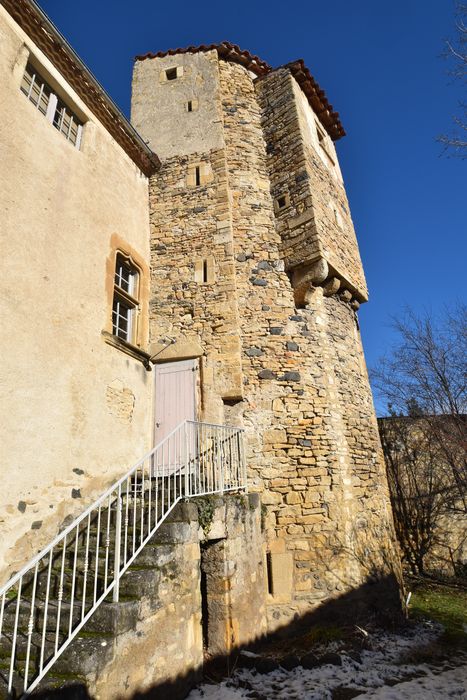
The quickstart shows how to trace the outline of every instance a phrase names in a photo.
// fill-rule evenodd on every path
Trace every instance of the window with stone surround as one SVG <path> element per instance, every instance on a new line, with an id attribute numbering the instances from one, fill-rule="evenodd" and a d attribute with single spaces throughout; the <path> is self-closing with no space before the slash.
<path id="1" fill-rule="evenodd" d="M 71 143 L 79 149 L 81 140 L 82 129 L 83 125 L 76 115 L 70 108 L 54 91 L 33 65 L 29 62 L 26 67 L 21 84 L 21 90 L 32 103 L 59 132 Z"/>
<path id="2" fill-rule="evenodd" d="M 324 153 L 331 167 L 335 167 L 335 161 L 331 153 L 331 149 L 328 143 L 329 137 L 324 130 L 317 121 L 315 122 L 319 145 Z"/>
<path id="3" fill-rule="evenodd" d="M 112 312 L 112 331 L 113 335 L 132 344 L 136 344 L 137 338 L 137 329 L 139 310 L 139 288 L 140 274 L 138 268 L 132 263 L 131 259 L 118 252 L 116 258 Z"/>
<path id="4" fill-rule="evenodd" d="M 289 193 L 283 193 L 274 199 L 274 208 L 276 212 L 276 213 L 281 211 L 285 209 L 289 206 L 290 206 L 290 198 Z"/>
<path id="5" fill-rule="evenodd" d="M 211 256 L 206 258 L 196 260 L 194 264 L 194 281 L 198 283 L 205 284 L 213 284 L 216 278 L 215 275 L 215 262 L 214 257 Z"/>
<path id="6" fill-rule="evenodd" d="M 192 112 L 197 111 L 199 104 L 198 100 L 196 98 L 192 98 L 186 102 L 186 108 L 187 112 Z"/>
<path id="7" fill-rule="evenodd" d="M 213 180 L 213 172 L 210 163 L 204 162 L 199 163 L 193 163 L 188 166 L 187 175 L 187 181 L 186 183 L 188 187 L 197 187 L 205 185 L 209 183 Z"/>
<path id="8" fill-rule="evenodd" d="M 160 82 L 162 83 L 175 81 L 183 76 L 183 66 L 172 66 L 172 67 L 164 69 L 160 72 Z"/>

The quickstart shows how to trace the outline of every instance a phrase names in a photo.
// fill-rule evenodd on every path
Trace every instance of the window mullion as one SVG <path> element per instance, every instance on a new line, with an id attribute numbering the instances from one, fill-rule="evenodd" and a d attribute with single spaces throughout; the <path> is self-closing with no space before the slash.
<path id="1" fill-rule="evenodd" d="M 78 149 L 79 150 L 80 149 L 82 134 L 82 125 L 78 125 L 77 130 L 76 142 L 75 145 Z"/>
<path id="2" fill-rule="evenodd" d="M 28 99 L 31 99 L 31 96 L 35 81 L 36 75 L 34 72 L 31 77 L 31 81 L 27 95 Z"/>
<path id="3" fill-rule="evenodd" d="M 71 139 L 70 138 L 71 129 L 73 124 L 73 118 L 71 114 L 70 115 L 70 119 L 68 127 L 67 135 L 66 136 L 67 140 Z"/>
<path id="4" fill-rule="evenodd" d="M 58 100 L 57 96 L 51 92 L 49 98 L 47 109 L 45 116 L 48 121 L 53 124 L 55 114 L 57 106 Z"/>

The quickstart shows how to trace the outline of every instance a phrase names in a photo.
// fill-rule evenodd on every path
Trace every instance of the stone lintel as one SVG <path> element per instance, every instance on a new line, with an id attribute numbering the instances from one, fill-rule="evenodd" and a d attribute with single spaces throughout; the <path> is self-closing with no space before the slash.
<path id="1" fill-rule="evenodd" d="M 195 358 L 200 357 L 204 354 L 203 349 L 197 340 L 193 339 L 180 338 L 173 343 L 165 347 L 158 343 L 151 344 L 150 349 L 151 361 L 156 364 L 157 363 Z"/>

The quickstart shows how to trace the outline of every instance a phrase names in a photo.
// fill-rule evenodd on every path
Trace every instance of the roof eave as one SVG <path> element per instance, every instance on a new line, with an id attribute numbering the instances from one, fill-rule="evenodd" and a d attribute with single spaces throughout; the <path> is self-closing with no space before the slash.
<path id="1" fill-rule="evenodd" d="M 313 77 L 302 59 L 280 66 L 289 70 L 297 81 L 313 109 L 331 138 L 335 141 L 345 136 L 345 131 L 340 121 L 339 115 L 328 101 L 325 93 Z M 237 45 L 225 41 L 220 43 L 172 49 L 155 53 L 149 52 L 135 57 L 135 61 L 142 61 L 147 59 L 160 58 L 182 54 L 204 52 L 212 50 L 216 50 L 220 58 L 238 63 L 259 77 L 267 75 L 275 70 L 269 64 L 247 51 L 243 50 Z"/>
<path id="2" fill-rule="evenodd" d="M 160 166 L 160 161 L 157 155 L 151 150 L 73 49 L 55 26 L 34 0 L 0 0 L 0 2 L 18 24 L 57 68 L 86 105 L 99 120 L 110 134 L 146 176 L 152 175 Z"/>

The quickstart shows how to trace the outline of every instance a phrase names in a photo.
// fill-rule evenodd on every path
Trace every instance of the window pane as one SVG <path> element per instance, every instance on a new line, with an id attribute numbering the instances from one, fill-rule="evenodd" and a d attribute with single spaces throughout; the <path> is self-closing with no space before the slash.
<path id="1" fill-rule="evenodd" d="M 23 76 L 23 77 L 21 85 L 21 90 L 27 95 L 29 95 L 29 93 L 31 85 L 33 78 L 33 76 L 29 71 L 27 67 L 26 70 Z"/>
<path id="2" fill-rule="evenodd" d="M 127 263 L 118 257 L 117 261 L 115 277 L 115 284 L 129 294 L 133 294 L 135 287 L 135 283 L 137 275 L 136 271 Z"/>
<path id="3" fill-rule="evenodd" d="M 78 125 L 74 120 L 72 117 L 70 129 L 68 136 L 69 141 L 75 145 L 77 140 L 78 132 Z"/>
<path id="4" fill-rule="evenodd" d="M 131 337 L 132 315 L 134 311 L 133 307 L 125 303 L 117 297 L 114 296 L 112 315 L 113 334 L 127 341 L 131 341 Z"/>
<path id="5" fill-rule="evenodd" d="M 31 64 L 27 64 L 21 85 L 21 90 L 39 110 L 42 114 L 46 115 L 51 95 L 54 94 L 51 88 L 43 78 L 37 73 L 35 68 Z M 63 135 L 76 146 L 78 138 L 78 127 L 83 125 L 61 99 L 57 99 L 57 107 L 52 122 L 54 127 L 58 129 Z"/>

